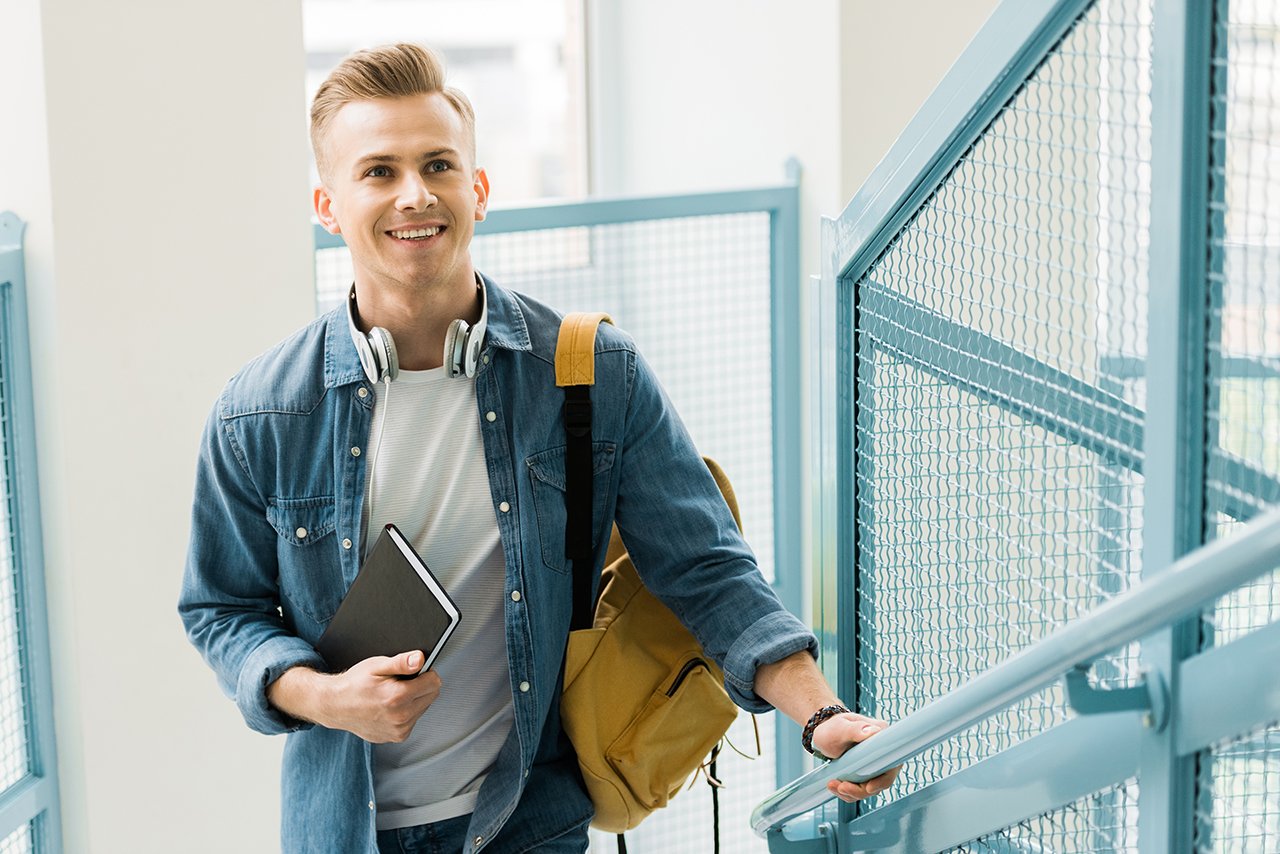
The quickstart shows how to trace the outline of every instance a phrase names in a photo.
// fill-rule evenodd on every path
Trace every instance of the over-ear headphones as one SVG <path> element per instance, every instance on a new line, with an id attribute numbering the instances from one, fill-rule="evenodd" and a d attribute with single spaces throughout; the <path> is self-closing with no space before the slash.
<path id="1" fill-rule="evenodd" d="M 356 309 L 356 294 L 354 283 L 349 292 L 347 307 L 347 316 L 350 334 L 357 351 L 363 369 L 370 382 L 375 384 L 384 381 L 390 382 L 395 380 L 399 372 L 398 356 L 392 335 L 385 328 L 373 327 L 367 335 L 359 329 L 355 321 Z"/>
<path id="2" fill-rule="evenodd" d="M 373 383 L 394 381 L 399 373 L 398 357 L 394 341 L 389 331 L 381 327 L 372 327 L 367 335 L 359 329 L 355 321 L 356 311 L 356 294 L 354 283 L 349 292 L 347 315 L 350 333 L 366 376 Z M 480 320 L 472 327 L 465 320 L 457 319 L 451 322 L 446 333 L 443 358 L 443 366 L 448 377 L 475 377 L 487 325 L 487 293 L 477 276 L 477 286 L 482 296 L 482 310 Z"/>

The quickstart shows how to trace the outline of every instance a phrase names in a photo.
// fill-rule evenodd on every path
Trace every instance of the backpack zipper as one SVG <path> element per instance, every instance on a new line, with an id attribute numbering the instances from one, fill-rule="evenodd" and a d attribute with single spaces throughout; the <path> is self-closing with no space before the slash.
<path id="1" fill-rule="evenodd" d="M 668 697 L 672 697 L 685 679 L 696 667 L 708 668 L 707 662 L 700 658 L 694 658 L 685 664 L 666 693 Z"/>

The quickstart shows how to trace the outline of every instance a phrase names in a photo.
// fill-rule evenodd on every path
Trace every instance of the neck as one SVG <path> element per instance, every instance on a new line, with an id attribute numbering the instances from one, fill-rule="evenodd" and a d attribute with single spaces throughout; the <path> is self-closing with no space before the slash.
<path id="1" fill-rule="evenodd" d="M 356 279 L 357 323 L 364 332 L 376 326 L 386 328 L 395 340 L 400 366 L 403 370 L 427 370 L 442 367 L 445 335 L 452 320 L 462 319 L 472 326 L 479 320 L 481 312 L 481 297 L 474 272 L 468 267 L 466 278 L 461 277 L 447 287 L 409 287 L 376 285 Z"/>

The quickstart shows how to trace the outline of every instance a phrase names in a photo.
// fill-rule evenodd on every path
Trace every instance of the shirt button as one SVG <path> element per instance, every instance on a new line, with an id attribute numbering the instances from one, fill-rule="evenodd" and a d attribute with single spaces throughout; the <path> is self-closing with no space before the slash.
<path id="1" fill-rule="evenodd" d="M 304 527 L 298 527 L 295 533 L 298 539 L 305 539 L 307 536 L 307 529 Z"/>
<path id="2" fill-rule="evenodd" d="M 368 395 L 368 389 L 362 386 L 358 388 L 357 393 L 360 398 L 366 398 Z"/>
<path id="3" fill-rule="evenodd" d="M 511 593 L 511 600 L 518 602 L 521 598 L 521 594 L 519 590 L 513 590 Z"/>
<path id="4" fill-rule="evenodd" d="M 473 841 L 473 845 L 476 847 L 480 846 L 484 840 L 482 836 L 476 836 Z"/>
<path id="5" fill-rule="evenodd" d="M 522 693 L 527 693 L 530 689 L 530 683 L 526 681 L 522 681 L 519 685 L 519 688 Z"/>
<path id="6" fill-rule="evenodd" d="M 487 421 L 493 423 L 496 419 L 496 413 L 492 411 L 488 411 L 485 416 Z"/>
<path id="7" fill-rule="evenodd" d="M 499 508 L 501 512 L 506 513 L 510 511 L 510 506 L 507 501 L 500 502 Z"/>
<path id="8" fill-rule="evenodd" d="M 342 542 L 343 548 L 349 550 L 352 546 L 352 542 L 349 538 L 345 538 Z"/>
<path id="9" fill-rule="evenodd" d="M 489 363 L 489 357 L 487 354 L 482 357 L 482 361 L 485 365 Z"/>
<path id="10" fill-rule="evenodd" d="M 351 454 L 355 457 L 359 457 L 361 453 L 360 447 L 353 447 L 351 450 Z"/>
<path id="11" fill-rule="evenodd" d="M 370 801 L 368 804 L 368 808 L 371 810 L 375 810 L 376 809 L 374 801 Z"/>

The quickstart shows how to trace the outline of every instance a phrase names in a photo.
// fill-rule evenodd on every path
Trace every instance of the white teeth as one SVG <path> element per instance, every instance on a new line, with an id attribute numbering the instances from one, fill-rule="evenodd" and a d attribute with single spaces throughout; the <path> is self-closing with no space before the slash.
<path id="1" fill-rule="evenodd" d="M 439 232 L 439 227 L 433 227 L 429 228 L 390 232 L 392 236 L 398 239 L 422 239 L 428 237 L 433 236 Z"/>

